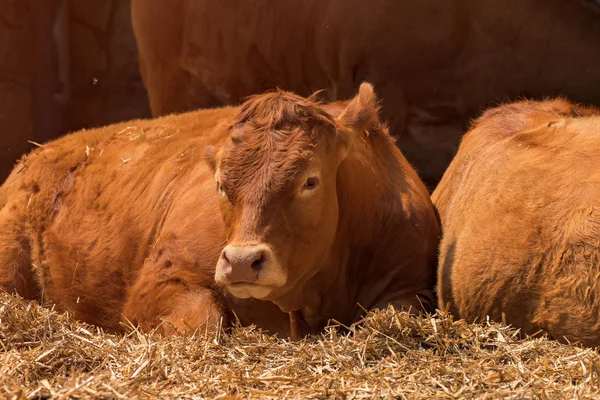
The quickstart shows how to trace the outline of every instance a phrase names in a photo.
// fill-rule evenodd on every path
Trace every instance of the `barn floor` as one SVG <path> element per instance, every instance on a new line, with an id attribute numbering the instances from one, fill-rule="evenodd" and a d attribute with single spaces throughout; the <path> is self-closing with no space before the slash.
<path id="1" fill-rule="evenodd" d="M 206 340 L 202 337 L 166 339 L 133 331 L 127 335 L 117 336 L 104 334 L 89 326 L 74 322 L 66 315 L 56 313 L 15 297 L 0 293 L 0 396 L 7 398 L 172 398 L 436 398 L 472 397 L 483 398 L 590 398 L 600 396 L 600 354 L 594 351 L 541 339 L 518 340 L 513 330 L 496 325 L 471 325 L 441 316 L 430 318 L 413 318 L 388 310 L 371 315 L 363 327 L 348 335 L 332 329 L 322 336 L 295 343 L 275 339 L 252 329 L 238 329 L 234 333 Z"/>

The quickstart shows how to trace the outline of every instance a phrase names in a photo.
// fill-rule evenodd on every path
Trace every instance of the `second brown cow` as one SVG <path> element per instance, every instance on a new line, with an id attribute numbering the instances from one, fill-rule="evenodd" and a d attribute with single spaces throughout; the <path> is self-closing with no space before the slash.
<path id="1" fill-rule="evenodd" d="M 600 110 L 574 105 L 562 99 L 542 102 L 524 101 L 488 110 L 465 136 L 457 155 L 432 196 L 443 224 L 443 237 L 440 247 L 438 290 L 440 308 L 449 305 L 453 315 L 470 321 L 488 318 L 498 321 L 505 320 L 529 335 L 543 330 L 555 339 L 575 341 L 594 346 L 600 345 L 600 175 L 598 168 L 600 157 Z"/>
<path id="2" fill-rule="evenodd" d="M 435 258 L 439 229 L 428 193 L 379 120 L 372 86 L 364 84 L 353 101 L 323 105 L 281 90 L 253 97 L 242 105 L 166 117 L 150 121 L 138 121 L 75 133 L 47 144 L 21 160 L 0 191 L 0 288 L 29 298 L 50 301 L 80 319 L 116 331 L 126 319 L 149 331 L 160 326 L 164 332 L 185 331 L 230 321 L 232 309 L 244 324 L 254 323 L 274 333 L 290 335 L 288 311 L 301 333 L 317 332 L 332 318 L 347 325 L 358 320 L 364 307 L 370 309 L 392 304 L 400 308 L 429 311 L 434 305 Z"/>
<path id="3" fill-rule="evenodd" d="M 152 111 L 155 116 L 201 107 L 236 103 L 245 96 L 278 87 L 304 95 L 326 88 L 331 100 L 349 99 L 363 79 L 373 83 L 383 101 L 383 114 L 402 151 L 432 189 L 452 159 L 469 120 L 493 103 L 520 96 L 563 95 L 577 101 L 600 103 L 600 0 L 370 0 L 306 0 L 302 1 L 240 0 L 132 0 L 133 26 L 138 46 L 142 76 L 149 95 Z"/>

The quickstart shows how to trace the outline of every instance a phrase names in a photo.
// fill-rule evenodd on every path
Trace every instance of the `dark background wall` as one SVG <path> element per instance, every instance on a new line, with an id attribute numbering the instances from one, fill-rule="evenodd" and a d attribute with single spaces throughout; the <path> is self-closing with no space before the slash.
<path id="1" fill-rule="evenodd" d="M 61 134 L 82 128 L 100 126 L 123 120 L 149 116 L 148 102 L 139 74 L 136 47 L 131 25 L 129 0 L 0 0 L 0 182 L 5 178 L 18 158 L 34 146 L 28 140 L 40 143 L 46 141 L 56 133 Z M 51 81 L 55 78 L 57 82 L 51 87 L 40 88 L 40 82 Z M 61 54 L 51 53 L 53 45 L 64 47 Z M 54 26 L 46 26 L 40 20 L 48 17 Z M 54 131 L 49 118 L 58 121 Z M 63 23 L 56 22 L 62 15 L 66 16 Z M 62 81 L 57 75 L 66 74 Z M 54 99 L 57 104 L 47 105 Z"/>

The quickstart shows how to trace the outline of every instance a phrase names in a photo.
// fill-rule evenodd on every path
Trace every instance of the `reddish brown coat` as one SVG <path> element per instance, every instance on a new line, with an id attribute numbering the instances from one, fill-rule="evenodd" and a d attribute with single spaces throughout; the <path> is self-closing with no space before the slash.
<path id="1" fill-rule="evenodd" d="M 370 0 L 308 0 L 300 1 L 252 0 L 237 1 L 229 0 L 132 0 L 132 19 L 139 50 L 141 70 L 155 116 L 192 108 L 237 103 L 242 97 L 276 87 L 307 95 L 318 89 L 327 89 L 331 100 L 343 100 L 351 97 L 362 80 L 372 82 L 383 101 L 383 114 L 404 153 L 423 179 L 432 184 L 437 182 L 452 159 L 468 121 L 485 107 L 521 95 L 534 96 L 563 95 L 577 101 L 600 103 L 600 0 Z"/>
<path id="2" fill-rule="evenodd" d="M 379 121 L 372 86 L 365 84 L 353 101 L 325 105 L 282 91 L 256 96 L 241 106 L 198 111 L 146 121 L 135 121 L 72 134 L 43 146 L 22 160 L 0 190 L 0 288 L 31 298 L 49 300 L 81 319 L 116 331 L 125 318 L 149 331 L 165 320 L 162 331 L 185 330 L 229 320 L 231 308 L 245 325 L 251 323 L 284 335 L 289 333 L 289 311 L 303 333 L 319 331 L 330 317 L 346 324 L 358 321 L 362 307 L 371 308 L 390 305 L 420 309 L 421 302 L 429 311 L 434 303 L 435 254 L 440 230 L 427 191 Z"/>
<path id="3" fill-rule="evenodd" d="M 540 102 L 527 101 L 503 106 L 487 111 L 465 136 L 457 154 L 432 196 L 439 213 L 443 228 L 443 237 L 440 247 L 438 282 L 439 306 L 444 307 L 449 304 L 454 315 L 471 321 L 488 317 L 501 322 L 504 313 L 507 322 L 530 334 L 543 330 L 556 339 L 582 342 L 587 345 L 600 345 L 600 172 L 600 110 L 577 106 L 562 100 Z"/>

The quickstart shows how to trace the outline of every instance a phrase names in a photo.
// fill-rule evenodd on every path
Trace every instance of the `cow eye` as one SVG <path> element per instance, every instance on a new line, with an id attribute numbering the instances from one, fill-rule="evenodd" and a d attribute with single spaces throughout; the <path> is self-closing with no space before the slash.
<path id="1" fill-rule="evenodd" d="M 319 179 L 316 177 L 309 177 L 306 181 L 303 187 L 303 189 L 308 190 L 312 190 L 316 189 L 319 183 Z"/>

